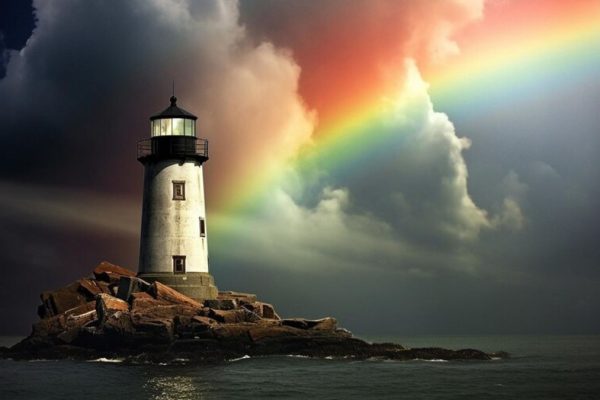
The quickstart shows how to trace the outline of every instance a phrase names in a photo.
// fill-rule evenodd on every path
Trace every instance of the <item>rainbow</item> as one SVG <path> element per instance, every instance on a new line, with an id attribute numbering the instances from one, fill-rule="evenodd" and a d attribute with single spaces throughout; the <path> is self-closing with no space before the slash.
<path id="1" fill-rule="evenodd" d="M 463 103 L 470 112 L 476 111 L 476 107 L 494 102 L 492 107 L 513 106 L 514 102 L 529 96 L 546 95 L 558 85 L 574 85 L 600 70 L 600 2 L 581 1 L 577 2 L 561 2 L 562 6 L 554 6 L 551 21 L 533 21 L 530 27 L 518 26 L 511 32 L 511 14 L 507 13 L 494 17 L 491 25 L 487 26 L 484 21 L 474 28 L 476 32 L 469 32 L 457 39 L 464 51 L 445 65 L 425 68 L 423 74 L 430 86 L 429 91 L 436 107 L 443 110 L 445 104 Z M 350 105 L 320 117 L 321 122 L 314 133 L 312 144 L 299 151 L 292 163 L 296 169 L 309 168 L 316 164 L 325 169 L 353 162 L 371 146 L 372 151 L 379 146 L 385 145 L 386 137 L 379 137 L 377 128 L 388 112 L 382 104 L 382 93 L 367 90 Z M 231 200 L 219 202 L 220 206 L 216 211 L 220 215 L 233 215 L 251 211 L 263 203 L 264 198 L 276 184 L 280 183 L 285 173 L 271 168 L 247 177 L 225 193 L 224 197 Z M 515 13 L 530 13 L 535 16 L 547 2 L 537 2 L 534 8 L 531 2 L 517 2 Z"/>

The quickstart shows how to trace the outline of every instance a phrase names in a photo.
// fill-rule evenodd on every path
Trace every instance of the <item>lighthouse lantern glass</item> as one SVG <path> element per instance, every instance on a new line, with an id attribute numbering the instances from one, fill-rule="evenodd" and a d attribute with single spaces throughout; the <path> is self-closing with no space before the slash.
<path id="1" fill-rule="evenodd" d="M 158 119 L 151 121 L 151 137 L 160 136 L 195 136 L 195 121 L 183 118 L 165 118 L 161 119 Z"/>

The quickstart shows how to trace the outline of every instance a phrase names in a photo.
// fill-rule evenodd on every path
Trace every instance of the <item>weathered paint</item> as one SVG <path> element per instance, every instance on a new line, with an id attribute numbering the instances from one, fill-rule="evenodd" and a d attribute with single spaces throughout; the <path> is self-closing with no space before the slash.
<path id="1" fill-rule="evenodd" d="M 206 212 L 204 192 L 203 170 L 201 164 L 194 161 L 162 160 L 162 161 L 145 163 L 144 190 L 139 267 L 139 275 L 158 273 L 173 273 L 173 256 L 181 255 L 186 257 L 186 273 L 199 272 L 208 273 L 208 256 Z M 185 181 L 185 200 L 173 200 L 173 181 Z M 204 218 L 206 227 L 204 237 L 200 233 L 200 218 Z"/>

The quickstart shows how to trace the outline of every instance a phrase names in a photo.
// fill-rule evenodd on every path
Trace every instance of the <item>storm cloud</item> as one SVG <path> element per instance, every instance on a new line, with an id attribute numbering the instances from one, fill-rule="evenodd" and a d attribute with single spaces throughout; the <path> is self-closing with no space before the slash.
<path id="1" fill-rule="evenodd" d="M 147 117 L 167 106 L 173 79 L 180 105 L 198 116 L 198 132 L 210 140 L 210 159 L 206 165 L 211 269 L 220 288 L 256 292 L 279 306 L 280 314 L 336 315 L 344 325 L 359 332 L 441 333 L 598 331 L 599 325 L 590 318 L 600 310 L 597 266 L 600 256 L 595 245 L 599 187 L 596 167 L 598 114 L 580 106 L 598 99 L 598 86 L 590 86 L 562 117 L 564 132 L 570 127 L 580 144 L 565 146 L 571 154 L 539 147 L 532 138 L 519 142 L 522 130 L 541 131 L 541 113 L 547 126 L 559 126 L 559 117 L 547 112 L 565 107 L 560 101 L 541 110 L 539 99 L 521 107 L 522 114 L 495 110 L 477 117 L 447 105 L 437 106 L 420 69 L 461 53 L 454 34 L 466 25 L 485 18 L 484 1 L 331 1 L 324 2 L 139 0 L 107 6 L 105 1 L 35 1 L 36 27 L 24 47 L 7 54 L 6 76 L 0 80 L 0 266 L 11 287 L 1 293 L 0 312 L 15 321 L 20 333 L 26 333 L 34 312 L 38 293 L 86 274 L 102 258 L 136 269 L 143 172 L 135 160 L 136 141 L 148 135 Z M 383 113 L 364 132 L 371 140 L 356 157 L 336 163 L 326 162 L 334 156 L 318 145 L 318 130 L 346 100 L 375 93 Z M 251 182 L 265 172 L 279 171 L 247 213 L 221 206 L 242 182 Z M 356 82 L 365 75 L 372 79 L 372 92 L 366 94 Z M 568 144 L 567 134 L 553 144 Z M 391 322 L 383 327 L 380 316 Z"/>

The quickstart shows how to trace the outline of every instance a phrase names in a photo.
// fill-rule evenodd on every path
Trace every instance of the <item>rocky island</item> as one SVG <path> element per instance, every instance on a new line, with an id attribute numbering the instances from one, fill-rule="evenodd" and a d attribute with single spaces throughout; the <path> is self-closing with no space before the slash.
<path id="1" fill-rule="evenodd" d="M 489 360 L 495 357 L 507 357 L 503 352 L 490 354 L 474 349 L 450 350 L 439 348 L 408 348 L 392 343 L 369 343 L 353 336 L 348 330 L 338 327 L 335 319 L 330 317 L 314 320 L 298 318 L 281 318 L 272 305 L 258 300 L 256 295 L 230 291 L 219 292 L 217 299 L 198 302 L 159 282 L 147 283 L 130 270 L 103 261 L 93 271 L 93 277 L 80 279 L 60 289 L 42 293 L 38 313 L 40 320 L 34 324 L 30 335 L 10 348 L 0 348 L 0 357 L 16 359 L 80 359 L 117 358 L 132 362 L 215 362 L 247 356 L 293 355 L 357 359 L 378 358 L 400 360 L 423 359 L 464 360 Z"/>

